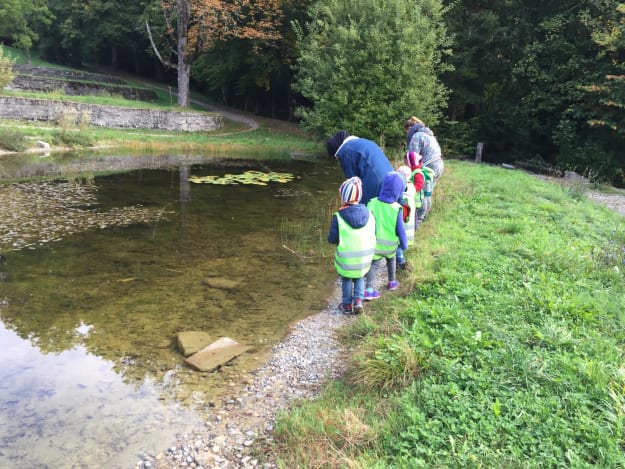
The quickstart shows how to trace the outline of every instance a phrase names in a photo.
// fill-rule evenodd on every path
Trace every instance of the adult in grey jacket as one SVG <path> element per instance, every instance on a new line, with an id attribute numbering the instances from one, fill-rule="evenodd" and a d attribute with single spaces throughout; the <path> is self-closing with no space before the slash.
<path id="1" fill-rule="evenodd" d="M 444 162 L 442 158 L 441 148 L 432 130 L 428 127 L 419 119 L 413 116 L 408 119 L 404 124 L 404 128 L 407 134 L 407 151 L 414 151 L 422 156 L 422 166 L 432 169 L 434 173 L 434 177 L 432 187 L 432 194 L 437 181 L 444 172 Z M 421 207 L 417 212 L 417 216 L 421 222 L 428 214 L 432 206 L 432 198 L 428 197 Z"/>

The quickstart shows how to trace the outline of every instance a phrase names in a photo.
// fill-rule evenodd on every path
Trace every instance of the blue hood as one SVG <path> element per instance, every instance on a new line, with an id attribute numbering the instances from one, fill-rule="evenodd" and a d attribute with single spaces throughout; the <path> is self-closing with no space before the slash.
<path id="1" fill-rule="evenodd" d="M 382 183 L 379 196 L 379 200 L 386 203 L 392 203 L 398 201 L 405 188 L 405 182 L 399 173 L 392 171 L 386 174 Z"/>

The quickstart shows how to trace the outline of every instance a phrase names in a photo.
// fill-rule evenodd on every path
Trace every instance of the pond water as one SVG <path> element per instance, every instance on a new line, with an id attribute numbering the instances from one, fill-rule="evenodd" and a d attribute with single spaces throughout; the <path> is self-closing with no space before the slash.
<path id="1" fill-rule="evenodd" d="M 0 178 L 31 177 L 29 182 L 0 184 L 0 415 L 0 467 L 127 467 L 140 449 L 159 452 L 202 419 L 203 412 L 227 387 L 236 385 L 244 373 L 261 365 L 292 321 L 322 309 L 336 279 L 326 235 L 332 211 L 336 208 L 340 170 L 334 161 L 284 159 L 272 161 L 198 156 L 82 156 L 39 159 L 0 158 Z M 227 336 L 249 346 L 251 350 L 214 372 L 200 373 L 185 365 L 175 342 L 179 331 L 206 331 L 214 340 Z M 248 171 L 293 173 L 290 183 L 269 182 L 266 186 L 193 184 L 187 180 L 191 176 L 238 174 Z M 219 282 L 238 285 L 234 288 L 219 288 Z"/>

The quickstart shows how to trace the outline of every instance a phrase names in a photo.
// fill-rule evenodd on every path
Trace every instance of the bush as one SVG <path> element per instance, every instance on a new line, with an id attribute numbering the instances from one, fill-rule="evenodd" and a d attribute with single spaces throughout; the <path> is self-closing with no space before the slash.
<path id="1" fill-rule="evenodd" d="M 72 131 L 65 129 L 55 132 L 53 139 L 54 143 L 58 145 L 62 145 L 72 147 L 85 147 L 92 146 L 94 142 L 94 138 L 80 131 Z"/>
<path id="2" fill-rule="evenodd" d="M 4 51 L 0 44 L 0 89 L 4 88 L 7 85 L 13 80 L 14 76 L 13 71 L 13 67 L 14 61 L 9 58 L 4 56 Z"/>
<path id="3" fill-rule="evenodd" d="M 27 146 L 25 138 L 23 135 L 16 131 L 11 129 L 0 129 L 0 147 L 10 151 L 14 151 L 18 152 L 26 150 Z"/>

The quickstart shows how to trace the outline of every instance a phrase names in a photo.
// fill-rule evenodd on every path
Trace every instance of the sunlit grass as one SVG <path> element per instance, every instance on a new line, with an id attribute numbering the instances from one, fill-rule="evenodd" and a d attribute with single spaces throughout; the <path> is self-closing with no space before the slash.
<path id="1" fill-rule="evenodd" d="M 366 309 L 366 315 L 342 336 L 357 347 L 343 388 L 333 387 L 313 409 L 317 416 L 354 408 L 357 395 L 361 421 L 375 429 L 376 440 L 348 450 L 351 463 L 367 461 L 368 467 L 623 467 L 625 459 L 620 445 L 625 435 L 625 356 L 622 345 L 625 341 L 625 287 L 623 218 L 600 208 L 576 192 L 520 172 L 450 161 L 435 193 L 434 210 L 417 232 L 417 246 L 405 253 L 414 270 L 400 276 L 400 295 L 388 293 Z M 308 407 L 303 407 L 295 417 L 281 419 L 278 431 L 280 446 L 289 461 L 306 461 L 311 455 L 295 434 L 308 434 Z M 319 467 L 350 467 L 342 462 Z M 281 425 L 292 426 L 287 434 L 281 432 Z M 317 446 L 315 458 L 324 458 Z"/>

